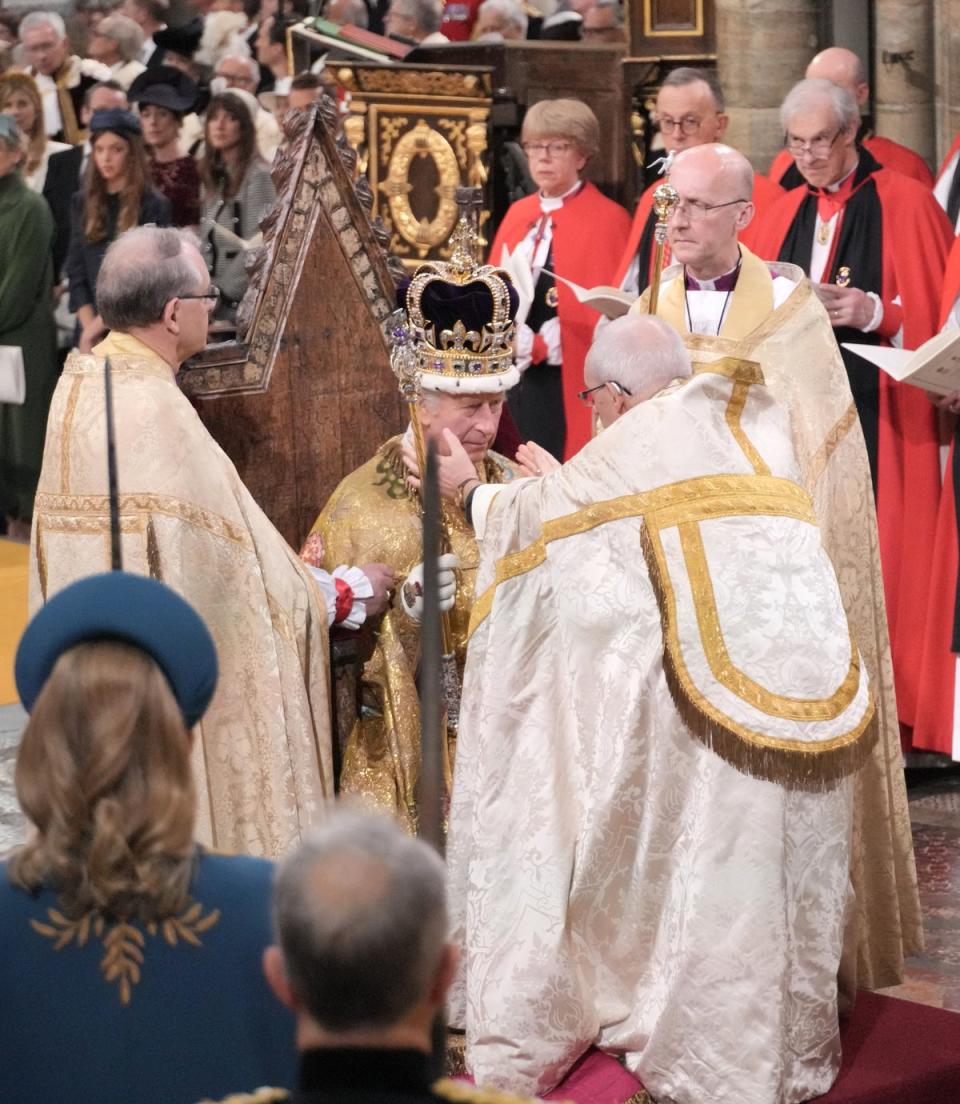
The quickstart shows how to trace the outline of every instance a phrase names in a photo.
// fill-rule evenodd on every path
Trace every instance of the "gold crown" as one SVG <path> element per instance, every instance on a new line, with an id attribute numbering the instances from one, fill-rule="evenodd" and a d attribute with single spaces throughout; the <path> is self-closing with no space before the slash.
<path id="1" fill-rule="evenodd" d="M 428 262 L 417 269 L 405 294 L 406 310 L 397 311 L 391 320 L 390 335 L 392 345 L 391 362 L 405 396 L 418 393 L 420 389 L 469 392 L 506 390 L 518 381 L 520 375 L 514 365 L 512 343 L 515 331 L 511 308 L 509 277 L 505 271 L 490 265 L 481 266 L 474 259 L 476 236 L 467 219 L 462 217 L 451 239 L 453 249 L 450 262 Z M 437 323 L 425 316 L 422 303 L 425 291 L 436 282 L 459 287 L 474 283 L 484 284 L 490 294 L 493 306 L 491 317 L 477 329 L 468 327 L 459 319 L 437 333 Z"/>

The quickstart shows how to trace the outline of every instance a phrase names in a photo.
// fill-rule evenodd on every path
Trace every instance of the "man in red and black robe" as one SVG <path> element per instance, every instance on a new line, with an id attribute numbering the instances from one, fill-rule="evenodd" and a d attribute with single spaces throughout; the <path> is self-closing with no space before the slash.
<path id="1" fill-rule="evenodd" d="M 945 471 L 935 538 L 918 699 L 912 746 L 918 750 L 938 752 L 960 761 L 960 708 L 957 701 L 957 687 L 960 674 L 960 544 L 960 427 L 955 419 L 960 412 L 960 395 L 960 390 L 938 401 L 945 417 L 954 420 L 953 438 Z M 958 237 L 951 250 L 944 279 L 940 318 L 942 328 L 960 329 L 960 241 Z"/>
<path id="2" fill-rule="evenodd" d="M 840 47 L 830 47 L 817 54 L 810 62 L 805 73 L 805 78 L 827 80 L 847 90 L 854 98 L 860 111 L 865 109 L 869 101 L 870 91 L 865 69 L 857 55 L 848 49 Z M 879 164 L 917 180 L 928 187 L 933 187 L 933 178 L 925 161 L 913 150 L 891 139 L 873 134 L 869 121 L 862 118 L 857 135 L 857 142 L 870 152 Z M 783 149 L 774 159 L 769 171 L 770 179 L 788 190 L 802 185 L 804 180 L 788 151 Z"/>
<path id="3" fill-rule="evenodd" d="M 827 309 L 839 343 L 897 344 L 914 349 L 937 331 L 939 293 L 952 231 L 942 210 L 926 187 L 878 164 L 870 153 L 855 143 L 860 114 L 851 94 L 823 80 L 802 81 L 788 94 L 782 109 L 788 141 L 806 185 L 785 194 L 759 220 L 753 247 L 763 259 L 793 262 L 805 269 Z M 869 456 L 876 495 L 881 554 L 901 723 L 913 726 L 940 479 L 937 411 L 919 389 L 893 381 L 863 358 L 842 349 Z"/>

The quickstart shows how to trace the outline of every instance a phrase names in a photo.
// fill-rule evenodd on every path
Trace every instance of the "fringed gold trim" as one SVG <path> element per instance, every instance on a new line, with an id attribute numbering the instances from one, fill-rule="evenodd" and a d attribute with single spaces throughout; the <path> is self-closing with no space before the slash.
<path id="1" fill-rule="evenodd" d="M 656 1104 L 654 1099 L 646 1090 L 642 1089 L 628 1098 L 621 1104 Z"/>
<path id="2" fill-rule="evenodd" d="M 678 660 L 666 642 L 670 639 L 670 611 L 651 531 L 645 521 L 640 532 L 641 547 L 658 606 L 664 643 L 663 664 L 667 684 L 677 711 L 690 733 L 741 773 L 782 785 L 788 788 L 814 791 L 828 789 L 833 783 L 857 771 L 868 757 L 878 737 L 875 705 L 872 696 L 861 721 L 841 742 L 831 741 L 829 747 L 797 743 L 794 748 L 775 747 L 761 741 L 763 736 L 737 724 L 712 706 L 688 684 L 690 678 L 680 671 Z"/>
<path id="3" fill-rule="evenodd" d="M 465 1033 L 448 1031 L 445 1066 L 445 1073 L 447 1077 L 461 1077 L 467 1075 L 465 1052 Z"/>

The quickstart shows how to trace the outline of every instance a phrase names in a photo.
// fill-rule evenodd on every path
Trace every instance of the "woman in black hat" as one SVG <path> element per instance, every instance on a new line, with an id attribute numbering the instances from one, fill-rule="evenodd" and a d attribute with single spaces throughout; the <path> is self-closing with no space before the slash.
<path id="1" fill-rule="evenodd" d="M 21 640 L 16 659 L 16 684 L 30 717 L 18 751 L 15 775 L 17 798 L 34 832 L 0 867 L 0 1080 L 9 1087 L 3 1099 L 153 1104 L 221 1097 L 237 1083 L 291 1085 L 295 1067 L 292 1018 L 271 998 L 260 970 L 260 958 L 271 941 L 269 907 L 272 864 L 264 860 L 210 853 L 193 842 L 196 807 L 191 728 L 200 722 L 218 682 L 215 646 L 200 616 L 172 590 L 149 578 L 118 571 L 84 578 L 56 593 L 35 616 Z"/>
<path id="2" fill-rule="evenodd" d="M 171 205 L 171 222 L 174 227 L 198 227 L 200 220 L 200 178 L 195 159 L 180 145 L 180 133 L 183 116 L 194 109 L 198 87 L 184 72 L 171 66 L 158 66 L 143 73 L 134 80 L 129 91 L 130 102 L 137 105 L 149 158 L 152 177 L 157 190 L 168 199 Z"/>
<path id="3" fill-rule="evenodd" d="M 82 188 L 71 199 L 71 238 L 66 267 L 70 287 L 68 304 L 78 319 L 80 352 L 89 352 L 106 331 L 97 311 L 95 295 L 97 277 L 108 246 L 121 233 L 135 226 L 149 223 L 168 227 L 171 217 L 169 201 L 152 187 L 139 118 L 127 111 L 113 108 L 94 112 L 90 125 L 91 152 Z"/>

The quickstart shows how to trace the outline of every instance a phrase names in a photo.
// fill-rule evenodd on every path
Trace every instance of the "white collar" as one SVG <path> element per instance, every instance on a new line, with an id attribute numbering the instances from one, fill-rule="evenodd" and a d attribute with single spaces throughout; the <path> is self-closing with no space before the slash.
<path id="1" fill-rule="evenodd" d="M 554 197 L 547 197 L 540 194 L 539 198 L 541 210 L 546 213 L 556 210 L 563 206 L 565 200 L 571 197 L 579 191 L 584 182 L 578 179 L 576 183 L 567 192 L 560 196 Z"/>

